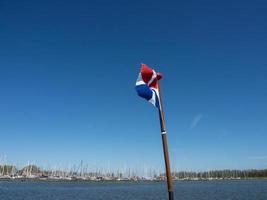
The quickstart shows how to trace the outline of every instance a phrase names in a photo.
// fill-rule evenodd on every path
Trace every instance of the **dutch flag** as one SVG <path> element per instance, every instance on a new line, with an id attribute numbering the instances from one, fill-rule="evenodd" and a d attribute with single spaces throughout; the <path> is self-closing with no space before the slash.
<path id="1" fill-rule="evenodd" d="M 151 103 L 156 107 L 159 109 L 160 109 L 160 102 L 159 93 L 158 82 L 161 78 L 162 77 L 160 73 L 157 73 L 152 69 L 145 64 L 141 64 L 141 69 L 137 80 L 135 90 L 136 88 L 137 93 L 140 97 L 144 98 Z"/>

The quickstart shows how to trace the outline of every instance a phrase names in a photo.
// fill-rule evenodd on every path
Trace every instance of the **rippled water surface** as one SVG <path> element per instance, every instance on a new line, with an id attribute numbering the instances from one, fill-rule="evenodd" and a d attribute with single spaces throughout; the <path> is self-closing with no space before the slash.
<path id="1" fill-rule="evenodd" d="M 76 182 L 38 182 L 0 181 L 0 200 L 136 200 L 140 199 L 155 200 L 167 200 L 166 187 L 164 182 L 149 183 L 126 183 L 122 182 L 118 183 L 92 183 L 86 182 L 82 183 Z M 267 180 L 239 180 L 237 181 L 211 181 L 179 182 L 175 182 L 175 200 L 267 200 Z"/>

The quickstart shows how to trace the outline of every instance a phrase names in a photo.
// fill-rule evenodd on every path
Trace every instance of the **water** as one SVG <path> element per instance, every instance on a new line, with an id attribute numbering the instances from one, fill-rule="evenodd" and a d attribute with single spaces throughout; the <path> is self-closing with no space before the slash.
<path id="1" fill-rule="evenodd" d="M 148 200 L 167 200 L 166 187 L 164 182 L 128 183 L 111 183 L 71 182 L 32 182 L 28 181 L 24 182 L 14 181 L 0 181 L 0 200 L 139 200 L 143 199 Z M 267 200 L 267 180 L 240 180 L 236 181 L 211 181 L 175 182 L 174 186 L 175 190 L 175 200 Z"/>

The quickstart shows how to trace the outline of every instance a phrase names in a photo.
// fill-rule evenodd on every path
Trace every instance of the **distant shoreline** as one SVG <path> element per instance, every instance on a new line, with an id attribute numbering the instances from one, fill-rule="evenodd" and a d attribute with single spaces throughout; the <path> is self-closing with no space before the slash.
<path id="1" fill-rule="evenodd" d="M 156 172 L 155 170 L 146 170 L 146 172 L 142 174 L 138 174 L 136 171 L 131 169 L 111 171 L 109 170 L 98 170 L 92 171 L 85 167 L 81 164 L 79 168 L 67 170 L 59 169 L 61 168 L 49 170 L 43 169 L 35 165 L 29 165 L 21 169 L 17 169 L 14 165 L 0 165 L 0 180 L 18 180 L 23 182 L 27 180 L 42 181 L 58 181 L 73 182 L 77 181 L 90 182 L 105 182 L 109 181 L 118 182 L 125 181 L 129 182 L 148 181 L 152 181 L 156 182 L 161 181 L 165 181 L 166 177 L 165 173 Z M 200 181 L 223 180 L 242 180 L 263 179 L 267 179 L 267 169 L 263 169 L 233 170 L 226 169 L 224 170 L 214 170 L 198 172 L 190 171 L 173 171 L 172 176 L 173 180 L 178 181 Z"/>
<path id="2" fill-rule="evenodd" d="M 154 182 L 165 182 L 165 180 L 85 180 L 79 179 L 75 180 L 59 179 L 51 179 L 33 178 L 35 179 L 29 178 L 0 178 L 0 182 L 46 182 L 57 183 L 55 182 L 62 183 L 62 182 L 69 183 L 127 183 L 133 183 Z M 241 178 L 243 179 L 238 178 L 214 179 L 173 179 L 174 182 L 201 182 L 220 181 L 237 181 L 256 180 L 266 180 L 267 182 L 267 177 L 263 177 L 265 178 Z"/>

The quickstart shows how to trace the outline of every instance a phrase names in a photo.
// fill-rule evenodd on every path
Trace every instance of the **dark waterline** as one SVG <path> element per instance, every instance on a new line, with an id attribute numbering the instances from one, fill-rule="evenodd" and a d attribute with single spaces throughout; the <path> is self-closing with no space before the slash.
<path id="1" fill-rule="evenodd" d="M 96 183 L 88 182 L 34 182 L 28 181 L 24 182 L 14 181 L 0 181 L 0 200 L 138 200 L 142 199 L 153 200 L 167 200 L 166 186 L 164 182 L 141 182 L 137 183 L 127 182 L 94 182 Z M 239 180 L 231 181 L 189 181 L 175 182 L 174 186 L 175 190 L 175 199 L 178 200 L 267 200 L 267 180 Z"/>

